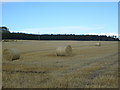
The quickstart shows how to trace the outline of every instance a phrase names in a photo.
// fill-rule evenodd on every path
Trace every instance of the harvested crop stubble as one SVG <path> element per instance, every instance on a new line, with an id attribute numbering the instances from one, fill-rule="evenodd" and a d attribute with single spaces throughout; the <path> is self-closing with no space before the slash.
<path id="1" fill-rule="evenodd" d="M 57 56 L 68 56 L 72 54 L 72 47 L 69 45 L 65 46 L 62 46 L 57 48 L 56 51 Z"/>
<path id="2" fill-rule="evenodd" d="M 101 46 L 101 43 L 99 42 L 94 44 L 96 45 L 94 46 Z"/>
<path id="3" fill-rule="evenodd" d="M 4 49 L 3 54 L 3 56 L 5 59 L 10 61 L 15 60 L 20 58 L 20 53 L 17 49 L 13 48 L 9 48 L 11 49 Z"/>

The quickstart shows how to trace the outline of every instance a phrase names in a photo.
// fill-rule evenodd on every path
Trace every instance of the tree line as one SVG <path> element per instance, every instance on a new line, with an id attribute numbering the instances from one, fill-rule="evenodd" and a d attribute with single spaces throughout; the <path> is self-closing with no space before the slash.
<path id="1" fill-rule="evenodd" d="M 113 36 L 99 35 L 101 36 L 97 35 L 82 35 L 68 34 L 41 34 L 43 35 L 33 34 L 22 33 L 16 32 L 18 33 L 12 32 L 11 33 L 7 27 L 0 27 L 0 32 L 2 32 L 2 37 L 3 41 L 5 39 L 9 39 L 24 40 L 71 40 L 86 41 L 118 41 L 119 39 L 115 37 L 117 36 Z"/>

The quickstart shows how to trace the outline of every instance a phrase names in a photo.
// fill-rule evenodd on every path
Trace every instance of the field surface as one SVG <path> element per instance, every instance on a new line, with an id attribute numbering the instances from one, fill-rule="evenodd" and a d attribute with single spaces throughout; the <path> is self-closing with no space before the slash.
<path id="1" fill-rule="evenodd" d="M 99 41 L 31 41 L 33 40 L 24 41 L 20 40 L 22 41 L 12 42 L 2 42 L 2 50 L 6 49 L 7 48 L 15 48 L 19 50 L 21 54 L 20 55 L 20 59 L 12 61 L 7 61 L 3 56 L 2 63 L 2 86 L 5 88 L 117 88 L 118 86 L 118 42 L 114 41 L 100 41 L 102 45 L 100 46 L 95 46 L 95 43 Z M 71 45 L 73 50 L 72 55 L 70 56 L 57 56 L 56 53 L 56 48 L 63 45 Z"/>

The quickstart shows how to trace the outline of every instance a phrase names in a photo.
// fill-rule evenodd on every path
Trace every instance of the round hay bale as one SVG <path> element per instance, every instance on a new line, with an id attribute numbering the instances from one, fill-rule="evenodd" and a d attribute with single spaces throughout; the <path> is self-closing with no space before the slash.
<path id="1" fill-rule="evenodd" d="M 94 44 L 96 45 L 94 46 L 101 46 L 101 43 L 99 42 Z"/>
<path id="2" fill-rule="evenodd" d="M 3 56 L 5 59 L 10 61 L 15 60 L 20 58 L 20 53 L 17 49 L 13 48 L 9 49 L 4 49 L 3 54 Z"/>
<path id="3" fill-rule="evenodd" d="M 69 45 L 65 46 L 62 46 L 57 48 L 56 51 L 57 56 L 68 56 L 72 54 L 72 47 Z"/>

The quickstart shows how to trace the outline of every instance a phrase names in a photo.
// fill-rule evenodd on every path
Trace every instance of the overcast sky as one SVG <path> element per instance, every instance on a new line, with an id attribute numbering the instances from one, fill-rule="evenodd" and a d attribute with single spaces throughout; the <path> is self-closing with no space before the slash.
<path id="1" fill-rule="evenodd" d="M 2 5 L 2 24 L 3 26 L 7 26 L 10 30 L 12 32 L 21 32 L 37 34 L 39 33 L 40 34 L 102 34 L 113 35 L 111 34 L 117 35 L 118 33 L 118 2 L 3 2 Z"/>

